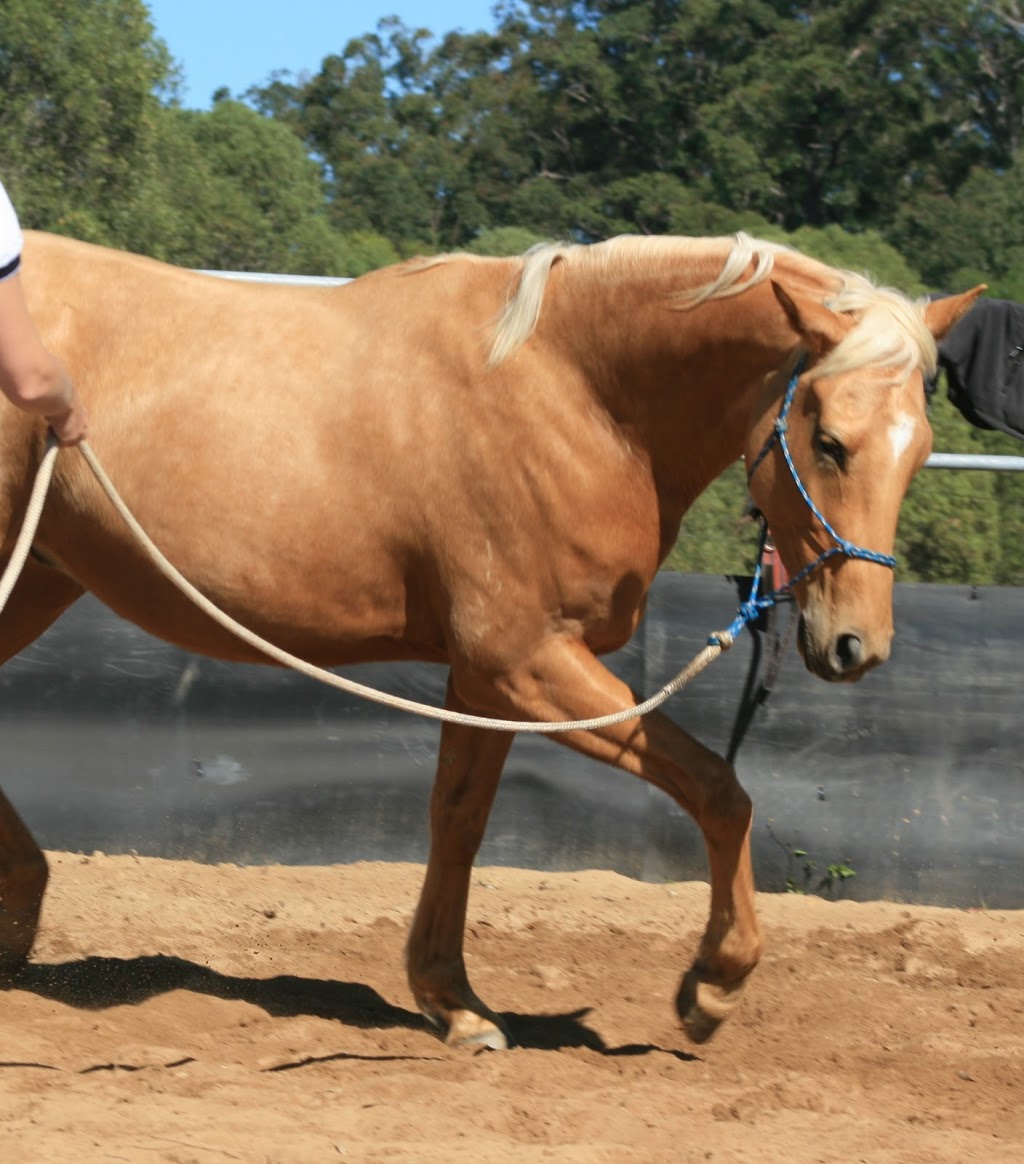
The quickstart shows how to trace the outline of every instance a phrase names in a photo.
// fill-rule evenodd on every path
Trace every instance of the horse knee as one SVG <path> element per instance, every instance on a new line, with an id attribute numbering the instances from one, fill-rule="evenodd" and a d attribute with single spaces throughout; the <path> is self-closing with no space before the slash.
<path id="1" fill-rule="evenodd" d="M 707 760 L 707 765 L 701 773 L 700 786 L 703 792 L 694 814 L 702 828 L 709 837 L 732 837 L 738 833 L 745 834 L 749 828 L 753 817 L 753 801 L 739 781 L 732 765 L 722 757 L 712 754 Z"/>
<path id="2" fill-rule="evenodd" d="M 753 817 L 753 800 L 740 783 L 730 767 L 730 780 L 722 786 L 710 800 L 709 806 L 717 817 L 748 827 Z"/>

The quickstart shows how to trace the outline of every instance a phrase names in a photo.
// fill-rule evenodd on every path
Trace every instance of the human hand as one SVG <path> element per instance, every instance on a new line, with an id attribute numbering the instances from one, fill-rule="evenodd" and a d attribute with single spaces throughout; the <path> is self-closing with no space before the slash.
<path id="1" fill-rule="evenodd" d="M 73 393 L 70 407 L 63 411 L 46 417 L 47 422 L 62 447 L 70 447 L 78 444 L 88 436 L 89 420 L 88 411 L 76 393 Z"/>

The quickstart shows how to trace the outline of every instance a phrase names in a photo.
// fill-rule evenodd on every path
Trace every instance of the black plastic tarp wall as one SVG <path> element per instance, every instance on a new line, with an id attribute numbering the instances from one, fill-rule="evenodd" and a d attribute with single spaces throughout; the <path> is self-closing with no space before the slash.
<path id="1" fill-rule="evenodd" d="M 426 854 L 426 812 L 439 727 L 434 722 L 383 709 L 273 667 L 228 665 L 196 657 L 154 640 L 87 599 L 76 605 L 40 640 L 0 670 L 0 714 L 4 736 L 0 781 L 45 848 L 247 863 L 334 863 L 365 859 L 422 861 Z M 754 856 L 760 889 L 817 888 L 831 863 L 855 870 L 834 892 L 846 897 L 967 906 L 1024 907 L 1024 770 L 1020 684 L 1024 648 L 1024 590 L 898 585 L 894 657 L 856 685 L 828 685 L 809 675 L 790 645 L 767 697 L 743 728 L 744 694 L 757 655 L 762 679 L 770 650 L 749 634 L 664 707 L 682 726 L 723 754 L 736 744 L 735 766 L 755 802 Z M 704 879 L 704 846 L 693 822 L 662 794 L 616 770 L 585 760 L 549 738 L 520 736 L 513 747 L 479 862 L 552 870 L 607 868 L 644 880 Z M 729 579 L 663 574 L 656 580 L 647 617 L 633 642 L 609 661 L 635 690 L 646 695 L 673 676 L 736 611 L 736 585 Z M 360 681 L 436 705 L 443 699 L 443 669 L 405 665 L 359 667 Z"/>

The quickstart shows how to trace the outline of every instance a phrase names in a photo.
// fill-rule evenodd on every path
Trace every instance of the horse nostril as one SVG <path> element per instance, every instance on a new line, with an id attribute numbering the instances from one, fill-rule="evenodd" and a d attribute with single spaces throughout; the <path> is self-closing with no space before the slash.
<path id="1" fill-rule="evenodd" d="M 863 662 L 863 647 L 860 638 L 854 634 L 845 634 L 838 637 L 836 648 L 836 654 L 842 670 L 847 671 L 853 670 Z"/>

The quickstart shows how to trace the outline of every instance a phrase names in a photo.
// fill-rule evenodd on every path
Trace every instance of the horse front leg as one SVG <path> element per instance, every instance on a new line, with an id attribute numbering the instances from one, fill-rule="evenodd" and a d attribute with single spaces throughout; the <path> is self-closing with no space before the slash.
<path id="1" fill-rule="evenodd" d="M 409 936 L 406 953 L 408 980 L 415 1000 L 426 1017 L 443 1031 L 448 1045 L 504 1049 L 509 1043 L 499 1018 L 480 1001 L 469 984 L 463 956 L 464 931 L 472 867 L 482 839 L 513 735 L 447 723 L 442 728 L 437 770 L 430 806 L 431 845 L 425 880 Z M 455 710 L 468 710 L 455 695 L 450 681 L 445 707 Z"/>
<path id="2" fill-rule="evenodd" d="M 8 976 L 18 971 L 29 957 L 35 940 L 49 873 L 45 855 L 14 807 L 0 789 L 0 976 Z M 37 638 L 69 606 L 83 593 L 83 589 L 68 577 L 29 558 L 0 618 L 0 663 L 5 662 Z"/>
<path id="3" fill-rule="evenodd" d="M 737 1003 L 748 977 L 760 958 L 761 940 L 755 909 L 754 882 L 750 851 L 752 804 L 730 765 L 664 716 L 657 712 L 598 731 L 559 733 L 551 737 L 584 754 L 619 767 L 647 781 L 668 794 L 695 819 L 702 832 L 708 854 L 711 890 L 709 919 L 694 962 L 683 978 L 676 997 L 676 1009 L 691 1040 L 705 1042 Z M 554 722 L 596 718 L 635 706 L 636 702 L 626 685 L 608 671 L 581 642 L 561 636 L 544 642 L 525 664 L 509 671 L 495 686 L 502 699 L 491 709 L 512 718 Z"/>

